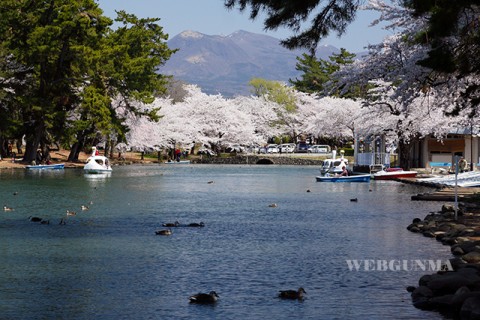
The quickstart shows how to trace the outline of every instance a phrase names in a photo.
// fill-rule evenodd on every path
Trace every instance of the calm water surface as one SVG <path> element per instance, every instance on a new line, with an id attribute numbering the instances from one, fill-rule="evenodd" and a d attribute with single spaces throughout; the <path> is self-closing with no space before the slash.
<path id="1" fill-rule="evenodd" d="M 415 309 L 404 287 L 416 284 L 423 271 L 350 271 L 345 259 L 409 259 L 449 259 L 449 249 L 433 240 L 408 232 L 405 227 L 416 217 L 422 218 L 431 211 L 439 211 L 440 203 L 410 201 L 410 195 L 425 191 L 420 187 L 392 182 L 351 183 L 315 183 L 318 168 L 295 166 L 243 166 L 161 165 L 116 167 L 110 176 L 84 175 L 82 170 L 71 169 L 60 171 L 28 172 L 20 170 L 0 170 L 0 204 L 14 207 L 14 212 L 0 212 L 0 319 L 193 319 L 413 319 L 441 319 L 439 314 Z M 221 300 L 214 306 L 189 305 L 189 295 L 215 289 Z M 204 221 L 205 228 L 174 228 L 172 236 L 155 236 L 162 223 L 177 221 L 184 223 Z M 308 293 L 304 302 L 278 300 L 278 290 L 295 289 L 302 285 Z M 30 222 L 28 216 L 38 216 L 50 221 L 49 226 Z M 66 217 L 66 210 L 76 211 L 78 215 Z M 90 210 L 81 212 L 80 205 L 88 205 Z M 58 225 L 61 218 L 67 218 L 67 225 Z M 268 207 L 272 203 L 279 204 L 276 208 Z"/>

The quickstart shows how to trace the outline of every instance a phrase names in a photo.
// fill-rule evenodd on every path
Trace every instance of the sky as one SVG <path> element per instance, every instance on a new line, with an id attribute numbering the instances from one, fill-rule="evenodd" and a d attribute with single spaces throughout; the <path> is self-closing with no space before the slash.
<path id="1" fill-rule="evenodd" d="M 227 10 L 224 6 L 224 0 L 96 0 L 105 15 L 112 18 L 116 17 L 115 10 L 124 10 L 135 15 L 140 18 L 160 18 L 159 25 L 163 27 L 163 31 L 168 34 L 170 39 L 183 31 L 190 30 L 199 32 L 208 35 L 228 35 L 236 31 L 241 30 L 268 35 L 279 39 L 283 39 L 293 34 L 290 30 L 286 29 L 265 32 L 262 18 L 253 21 L 249 19 L 249 10 L 242 13 L 237 9 Z M 377 27 L 369 27 L 370 23 L 380 15 L 378 13 L 367 11 L 359 11 L 356 21 L 351 24 L 344 36 L 338 38 L 335 34 L 321 41 L 320 45 L 330 45 L 340 48 L 344 48 L 351 52 L 361 52 L 369 44 L 379 43 L 389 32 Z"/>

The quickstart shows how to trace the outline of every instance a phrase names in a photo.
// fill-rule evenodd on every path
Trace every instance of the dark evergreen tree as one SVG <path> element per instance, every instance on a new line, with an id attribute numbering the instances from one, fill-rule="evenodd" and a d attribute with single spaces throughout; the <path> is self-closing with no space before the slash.
<path id="1" fill-rule="evenodd" d="M 418 39 L 424 43 L 431 46 L 431 50 L 428 58 L 419 63 L 434 70 L 447 73 L 458 72 L 463 74 L 472 72 L 476 73 L 480 73 L 480 24 L 479 20 L 480 8 L 480 4 L 478 0 L 470 0 L 454 1 L 442 0 L 438 1 L 428 0 L 405 0 L 405 5 L 414 9 L 416 15 L 422 15 L 426 14 L 430 15 L 428 29 L 420 31 Z"/>
<path id="2" fill-rule="evenodd" d="M 282 41 L 282 44 L 289 49 L 298 48 L 308 48 L 313 54 L 320 40 L 326 37 L 332 32 L 340 36 L 345 32 L 347 27 L 355 18 L 359 5 L 364 1 L 360 0 L 305 0 L 301 1 L 289 0 L 225 0 L 225 7 L 230 8 L 238 7 L 243 12 L 250 6 L 250 17 L 252 20 L 258 17 L 259 12 L 264 12 L 268 15 L 264 23 L 265 29 L 270 30 L 274 30 L 280 27 L 285 27 L 290 29 L 296 34 Z M 303 25 L 306 21 L 310 21 L 310 25 L 303 29 Z"/>
<path id="3" fill-rule="evenodd" d="M 104 15 L 94 0 L 54 0 L 42 1 L 20 0 L 0 0 L 0 76 L 7 81 L 0 85 L 0 116 L 7 115 L 0 123 L 0 136 L 7 132 L 4 128 L 11 128 L 9 135 L 17 135 L 19 126 L 26 142 L 24 161 L 29 162 L 35 159 L 37 148 L 41 148 L 48 152 L 48 145 L 59 140 L 69 146 L 73 144 L 70 160 L 75 160 L 85 143 L 91 142 L 100 135 L 104 137 L 114 136 L 121 139 L 128 129 L 123 123 L 124 117 L 118 108 L 125 113 L 131 112 L 142 115 L 131 101 L 150 103 L 154 96 L 165 90 L 166 78 L 158 73 L 158 67 L 164 63 L 174 51 L 168 49 L 165 41 L 167 37 L 157 23 L 158 19 L 139 19 L 124 12 L 119 12 L 117 21 L 123 25 L 114 31 L 110 28 L 114 22 Z M 155 110 L 146 116 L 156 119 Z M 118 105 L 112 101 L 122 101 Z"/>
<path id="4" fill-rule="evenodd" d="M 322 93 L 326 90 L 325 86 L 328 82 L 335 81 L 331 76 L 343 66 L 349 64 L 353 63 L 355 54 L 349 53 L 346 49 L 341 48 L 340 52 L 332 54 L 327 60 L 322 59 L 318 59 L 314 56 L 303 53 L 302 57 L 297 57 L 296 70 L 303 72 L 300 79 L 290 80 L 290 82 L 297 90 L 308 93 Z M 340 96 L 339 91 L 340 93 L 341 88 L 336 88 L 333 92 L 329 92 L 330 95 L 336 96 Z M 335 87 L 333 84 L 329 88 Z"/>

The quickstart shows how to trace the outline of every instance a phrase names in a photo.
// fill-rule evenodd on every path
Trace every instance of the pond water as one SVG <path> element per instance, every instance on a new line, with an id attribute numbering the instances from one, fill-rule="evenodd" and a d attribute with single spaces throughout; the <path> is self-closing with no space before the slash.
<path id="1" fill-rule="evenodd" d="M 405 287 L 416 284 L 425 271 L 415 270 L 350 270 L 347 260 L 404 261 L 452 258 L 449 249 L 435 241 L 407 231 L 406 227 L 412 219 L 440 209 L 441 202 L 411 202 L 411 195 L 426 191 L 422 187 L 386 181 L 365 183 L 324 183 L 314 181 L 319 168 L 308 166 L 134 165 L 114 168 L 112 175 L 85 175 L 78 169 L 47 171 L 0 170 L 0 203 L 15 209 L 0 213 L 0 259 L 3 271 L 0 275 L 0 319 L 204 319 L 348 319 L 441 319 L 440 314 L 414 309 Z M 215 306 L 190 305 L 187 299 L 191 294 L 215 290 L 221 298 Z M 163 228 L 162 223 L 175 221 L 182 223 L 205 222 L 204 228 L 172 228 L 173 236 L 157 236 L 155 231 Z M 278 290 L 305 288 L 307 295 L 303 301 L 284 301 L 277 298 Z M 29 221 L 30 215 L 49 220 L 49 225 Z M 66 216 L 66 210 L 77 211 L 75 216 Z M 90 207 L 88 211 L 81 211 L 82 204 Z M 66 225 L 59 224 L 64 218 Z"/>

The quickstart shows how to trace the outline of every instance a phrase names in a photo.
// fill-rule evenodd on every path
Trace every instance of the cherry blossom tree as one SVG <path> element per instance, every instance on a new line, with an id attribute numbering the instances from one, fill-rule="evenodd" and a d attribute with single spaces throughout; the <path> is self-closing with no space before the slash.
<path id="1" fill-rule="evenodd" d="M 369 54 L 365 59 L 356 61 L 354 64 L 346 66 L 335 75 L 346 89 L 352 84 L 370 88 L 367 97 L 363 102 L 364 107 L 356 123 L 356 131 L 362 135 L 377 134 L 384 134 L 392 141 L 399 145 L 400 153 L 400 164 L 408 168 L 411 142 L 418 138 L 432 133 L 439 137 L 445 136 L 451 129 L 454 122 L 452 118 L 447 118 L 442 109 L 438 108 L 438 102 L 442 100 L 442 93 L 436 88 L 431 86 L 429 82 L 431 70 L 418 65 L 419 61 L 427 56 L 428 50 L 426 46 L 415 42 L 417 31 L 422 28 L 427 21 L 426 17 L 416 17 L 412 15 L 412 11 L 397 5 L 389 5 L 379 0 L 371 0 L 368 8 L 379 11 L 381 15 L 380 19 L 374 23 L 386 20 L 390 23 L 386 28 L 400 31 L 393 35 L 385 38 L 382 43 L 369 46 Z"/>
<path id="2" fill-rule="evenodd" d="M 214 149 L 218 150 L 222 147 L 230 143 L 243 143 L 247 141 L 255 140 L 254 133 L 254 127 L 248 114 L 241 112 L 231 100 L 225 98 L 220 95 L 207 95 L 195 87 L 195 91 L 192 91 L 193 95 L 186 97 L 184 104 L 184 111 L 181 118 L 194 118 L 196 123 L 194 130 L 196 131 L 196 141 L 207 143 Z"/>
<path id="3" fill-rule="evenodd" d="M 158 98 L 150 105 L 143 105 L 144 110 L 151 108 L 161 108 L 159 113 L 162 117 L 159 122 L 152 122 L 142 118 L 130 119 L 131 130 L 128 137 L 129 145 L 141 148 L 170 148 L 174 142 L 185 146 L 190 145 L 194 142 L 206 144 L 214 149 L 218 149 L 231 143 L 258 143 L 266 140 L 269 135 L 276 132 L 275 128 L 269 127 L 275 118 L 271 107 L 276 104 L 254 97 L 240 97 L 233 99 L 227 99 L 219 95 L 208 95 L 204 93 L 196 86 L 190 85 L 185 87 L 188 93 L 183 102 L 174 103 L 169 98 Z"/>
<path id="4" fill-rule="evenodd" d="M 190 147 L 193 142 L 201 143 L 215 149 L 220 149 L 232 143 L 236 143 L 245 145 L 266 143 L 270 137 L 293 133 L 301 133 L 319 135 L 331 135 L 337 137 L 353 137 L 353 126 L 360 109 L 360 103 L 348 99 L 332 98 L 323 98 L 293 90 L 292 92 L 295 99 L 295 109 L 287 112 L 282 105 L 263 97 L 249 96 L 241 96 L 229 99 L 225 98 L 220 95 L 209 95 L 201 92 L 200 88 L 188 84 L 185 88 L 187 94 L 183 101 L 174 103 L 171 98 L 157 98 L 152 104 L 139 106 L 140 110 L 147 112 L 158 108 L 161 119 L 157 122 L 150 121 L 143 117 L 130 117 L 129 122 L 130 131 L 127 138 L 129 145 L 140 150 L 156 150 L 172 148 L 175 144 Z"/>
<path id="5" fill-rule="evenodd" d="M 250 142 L 253 143 L 264 143 L 271 137 L 280 135 L 285 132 L 285 128 L 280 123 L 278 119 L 278 113 L 274 110 L 280 108 L 278 104 L 262 97 L 252 96 L 247 97 L 245 96 L 239 96 L 234 98 L 232 102 L 242 112 L 250 115 L 250 120 L 254 128 L 255 136 L 256 140 Z"/>
<path id="6" fill-rule="evenodd" d="M 334 138 L 351 138 L 354 136 L 355 124 L 361 114 L 361 103 L 350 99 L 327 97 L 320 98 L 310 95 L 304 95 L 301 101 L 303 101 L 305 119 L 304 131 L 312 134 L 316 136 L 328 136 Z"/>

